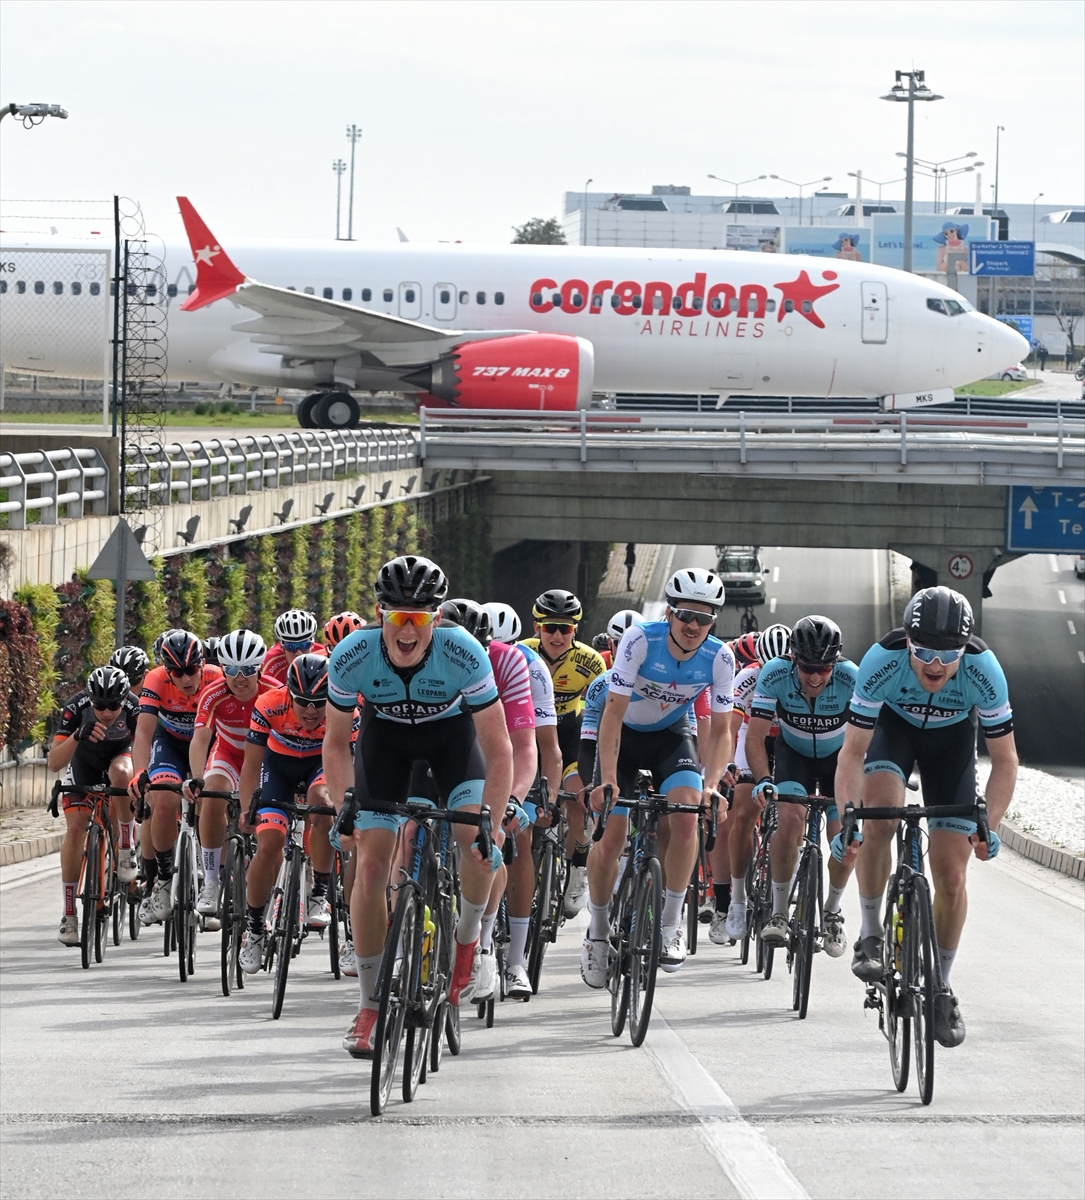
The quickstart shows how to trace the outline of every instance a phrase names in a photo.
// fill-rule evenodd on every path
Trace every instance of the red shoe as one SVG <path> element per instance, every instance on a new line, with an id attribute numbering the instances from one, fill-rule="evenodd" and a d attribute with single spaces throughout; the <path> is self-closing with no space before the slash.
<path id="1" fill-rule="evenodd" d="M 344 1048 L 353 1058 L 369 1058 L 373 1056 L 375 1032 L 379 1014 L 377 1010 L 363 1007 L 358 1013 L 353 1024 L 344 1037 L 342 1043 Z"/>
<path id="2" fill-rule="evenodd" d="M 448 1004 L 458 1007 L 461 1003 L 470 1001 L 476 986 L 479 969 L 479 939 L 467 945 L 456 943 L 456 958 L 448 995 Z"/>

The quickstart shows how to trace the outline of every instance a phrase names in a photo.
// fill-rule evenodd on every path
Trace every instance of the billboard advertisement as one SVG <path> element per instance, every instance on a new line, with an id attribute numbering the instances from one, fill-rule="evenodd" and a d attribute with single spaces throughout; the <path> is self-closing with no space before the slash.
<path id="1" fill-rule="evenodd" d="M 962 274 L 968 272 L 968 242 L 990 239 L 994 222 L 989 218 L 968 216 L 957 218 L 942 214 L 916 214 L 913 219 L 912 268 L 914 272 L 927 274 L 945 273 L 950 263 L 956 263 Z M 873 214 L 872 219 L 872 261 L 876 264 L 903 269 L 903 238 L 904 216 L 899 214 Z"/>
<path id="2" fill-rule="evenodd" d="M 871 230 L 864 227 L 840 228 L 832 226 L 815 227 L 799 226 L 788 226 L 785 230 L 785 251 L 789 254 L 799 254 L 850 261 L 871 262 Z"/>
<path id="3" fill-rule="evenodd" d="M 726 235 L 725 248 L 729 250 L 739 250 L 768 253 L 781 252 L 781 235 L 782 231 L 780 226 L 759 226 L 740 224 L 729 224 L 725 227 Z"/>

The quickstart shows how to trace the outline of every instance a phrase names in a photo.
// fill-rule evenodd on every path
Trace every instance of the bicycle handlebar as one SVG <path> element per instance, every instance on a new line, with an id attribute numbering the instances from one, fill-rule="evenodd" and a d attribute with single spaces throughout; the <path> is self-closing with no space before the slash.
<path id="1" fill-rule="evenodd" d="M 975 805 L 947 805 L 929 806 L 909 805 L 897 807 L 857 807 L 850 801 L 845 805 L 842 821 L 842 835 L 845 848 L 853 842 L 858 820 L 892 820 L 905 819 L 911 822 L 926 819 L 974 817 L 977 825 L 977 834 L 983 843 L 989 843 L 990 832 L 985 798 L 977 798 Z"/>
<path id="2" fill-rule="evenodd" d="M 614 790 L 612 785 L 608 784 L 604 786 L 604 804 L 592 834 L 592 842 L 599 842 L 604 835 L 606 823 L 612 803 Z"/>
<path id="3" fill-rule="evenodd" d="M 491 858 L 493 844 L 491 815 L 488 805 L 482 805 L 479 813 L 467 813 L 435 808 L 430 803 L 408 800 L 402 804 L 388 804 L 370 799 L 363 805 L 356 796 L 353 789 L 347 789 L 335 826 L 340 836 L 351 836 L 355 828 L 355 819 L 363 811 L 403 817 L 417 821 L 435 820 L 447 823 L 476 827 L 479 831 L 474 843 L 485 862 Z"/>
<path id="4" fill-rule="evenodd" d="M 47 809 L 54 818 L 59 817 L 59 799 L 62 794 L 89 795 L 99 795 L 108 797 L 117 796 L 128 796 L 128 789 L 115 787 L 105 783 L 94 786 L 84 786 L 72 784 L 65 784 L 60 780 L 56 780 L 53 784 Z"/>

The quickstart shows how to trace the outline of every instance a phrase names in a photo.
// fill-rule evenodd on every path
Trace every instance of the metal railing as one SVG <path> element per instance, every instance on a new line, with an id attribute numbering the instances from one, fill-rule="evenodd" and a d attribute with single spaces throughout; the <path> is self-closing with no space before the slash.
<path id="1" fill-rule="evenodd" d="M 56 524 L 60 517 L 79 518 L 89 515 L 105 515 L 108 511 L 109 469 L 99 451 L 93 447 L 65 448 L 0 455 L 0 488 L 6 492 L 6 498 L 0 499 L 0 514 L 5 516 L 7 529 L 26 529 L 29 514 L 36 513 L 39 524 Z"/>
<path id="2" fill-rule="evenodd" d="M 425 465 L 496 470 L 575 470 L 727 473 L 739 468 L 750 474 L 816 478 L 904 477 L 976 484 L 1063 480 L 1062 471 L 1080 474 L 1085 466 L 1085 421 L 1028 417 L 967 417 L 924 410 L 899 413 L 784 415 L 740 411 L 733 414 L 581 412 L 536 413 L 453 410 L 435 414 L 420 410 L 419 453 Z"/>
<path id="3" fill-rule="evenodd" d="M 418 466 L 418 436 L 413 429 L 394 425 L 341 431 L 301 430 L 270 434 L 208 439 L 129 449 L 125 462 L 127 506 L 199 501 L 346 476 Z"/>

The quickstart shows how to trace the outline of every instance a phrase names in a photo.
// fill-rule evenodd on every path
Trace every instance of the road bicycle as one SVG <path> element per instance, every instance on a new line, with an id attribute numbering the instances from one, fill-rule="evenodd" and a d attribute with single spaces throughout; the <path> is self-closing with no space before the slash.
<path id="1" fill-rule="evenodd" d="M 305 802 L 306 786 L 301 784 L 293 801 L 276 801 L 274 807 L 284 813 L 289 824 L 282 863 L 265 909 L 265 941 L 261 968 L 273 974 L 272 1018 L 276 1020 L 281 1016 L 291 961 L 300 951 L 302 942 L 307 935 L 307 902 L 309 889 L 305 886 L 308 864 L 305 846 L 306 819 L 312 816 L 336 816 L 336 810 L 331 805 L 312 805 Z M 256 828 L 259 809 L 263 803 L 258 787 L 253 793 L 247 816 L 247 823 L 250 828 Z"/>
<path id="2" fill-rule="evenodd" d="M 696 954 L 700 924 L 711 921 L 711 910 L 710 905 L 713 893 L 713 878 L 709 857 L 715 846 L 718 833 L 719 802 L 721 798 L 730 806 L 734 788 L 726 788 L 718 795 L 714 794 L 707 817 L 697 823 L 698 849 L 686 898 L 687 952 L 691 956 Z M 734 763 L 728 765 L 727 770 L 732 775 L 738 770 Z"/>
<path id="3" fill-rule="evenodd" d="M 510 939 L 507 894 L 502 896 L 497 910 L 492 938 L 492 952 L 494 957 L 495 973 L 494 989 L 489 996 L 477 1003 L 477 1014 L 480 1019 L 484 1019 L 486 1028 L 492 1028 L 495 1014 L 496 1002 L 506 1000 L 505 977 Z M 516 828 L 511 826 L 507 830 L 502 849 L 502 855 L 506 868 L 510 868 L 517 855 Z M 515 821 L 516 809 L 511 804 L 506 809 L 505 822 Z"/>
<path id="4" fill-rule="evenodd" d="M 492 851 L 492 828 L 489 808 L 483 805 L 477 814 L 435 808 L 427 801 L 409 800 L 402 804 L 361 803 L 349 789 L 337 822 L 340 837 L 352 834 L 358 813 L 368 811 L 406 818 L 414 823 L 407 869 L 401 868 L 399 880 L 390 885 L 393 913 L 373 991 L 378 1003 L 370 1085 L 370 1110 L 375 1117 L 383 1113 L 390 1097 L 401 1052 L 403 1056 L 402 1098 L 411 1103 L 434 1057 L 433 1041 L 440 1039 L 441 1023 L 449 1010 L 448 992 L 454 961 L 453 875 L 439 857 L 438 827 L 457 824 L 478 828 L 475 845 L 486 862 Z M 458 1026 L 454 1053 L 458 1052 Z"/>
<path id="5" fill-rule="evenodd" d="M 549 803 L 547 781 L 542 777 L 538 794 L 538 811 L 546 825 L 536 824 L 533 830 L 533 859 L 535 867 L 535 887 L 528 934 L 527 973 L 533 995 L 537 994 L 542 965 L 548 946 L 556 942 L 559 929 L 565 921 L 563 898 L 566 886 L 567 864 L 565 853 L 565 833 L 564 806 L 580 803 L 574 793 L 559 791 L 553 804 Z"/>
<path id="6" fill-rule="evenodd" d="M 228 830 L 223 849 L 219 920 L 221 937 L 220 962 L 221 987 L 224 996 L 229 996 L 234 988 L 241 991 L 245 985 L 245 975 L 240 965 L 239 957 L 247 913 L 246 884 L 246 867 L 251 855 L 251 843 L 249 835 L 240 829 L 240 800 L 236 793 L 231 793 L 227 801 Z"/>
<path id="7" fill-rule="evenodd" d="M 620 1037 L 628 1017 L 631 1044 L 638 1047 L 644 1042 L 651 1015 L 661 947 L 662 873 L 658 855 L 658 826 L 660 818 L 677 813 L 706 814 L 704 805 L 682 805 L 668 802 L 663 796 L 651 791 L 651 772 L 640 771 L 635 798 L 620 798 L 618 804 L 629 809 L 632 845 L 627 853 L 625 869 L 610 909 L 610 948 L 608 953 L 607 984 L 611 994 L 611 1020 L 613 1036 Z M 611 786 L 605 785 L 603 807 L 592 840 L 601 840 L 614 798 Z"/>
<path id="8" fill-rule="evenodd" d="M 121 915 L 124 898 L 117 876 L 117 849 L 111 821 L 110 800 L 112 796 L 128 796 L 127 789 L 113 787 L 106 781 L 90 787 L 65 784 L 58 780 L 53 785 L 48 811 L 56 818 L 59 814 L 59 797 L 65 794 L 76 795 L 89 802 L 91 813 L 81 863 L 77 897 L 81 906 L 80 943 L 82 969 L 89 969 L 91 962 L 102 963 L 111 927 L 114 945 L 120 945 Z"/>
<path id="9" fill-rule="evenodd" d="M 334 854 L 328 892 L 329 914 L 329 923 L 327 928 L 328 946 L 333 977 L 337 980 L 341 978 L 341 963 L 343 954 L 348 947 L 353 954 L 353 946 L 349 907 L 349 896 L 345 887 L 346 869 L 350 857 L 348 852 L 336 850 Z"/>
<path id="10" fill-rule="evenodd" d="M 845 848 L 852 843 L 859 820 L 900 820 L 896 833 L 896 865 L 887 887 L 883 925 L 884 973 L 881 980 L 867 985 L 864 1008 L 878 1011 L 879 1027 L 889 1043 L 892 1077 L 897 1090 L 902 1093 L 908 1085 L 910 1043 L 914 1043 L 914 1058 L 918 1088 L 923 1105 L 932 1103 L 934 1084 L 934 998 L 945 989 L 935 933 L 930 885 L 926 877 L 924 843 L 920 821 L 947 817 L 975 819 L 980 841 L 990 841 L 986 802 L 978 797 L 975 806 L 950 806 L 856 807 L 848 801 L 842 817 L 842 840 Z"/>
<path id="11" fill-rule="evenodd" d="M 771 839 L 777 827 L 776 790 L 769 784 L 764 791 L 766 802 L 754 831 L 754 851 L 747 869 L 746 883 L 747 897 L 747 920 L 740 957 L 743 966 L 748 962 L 751 942 L 755 951 L 755 968 L 767 980 L 771 978 L 774 960 L 774 947 L 764 944 L 762 933 L 772 914 L 772 886 L 770 856 Z"/>

